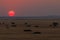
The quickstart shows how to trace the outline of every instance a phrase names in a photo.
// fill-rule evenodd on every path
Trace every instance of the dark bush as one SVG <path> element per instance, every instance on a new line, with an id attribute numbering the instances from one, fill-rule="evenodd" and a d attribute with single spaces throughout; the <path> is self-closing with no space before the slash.
<path id="1" fill-rule="evenodd" d="M 56 26 L 59 24 L 57 22 L 53 22 L 53 25 Z"/>
<path id="2" fill-rule="evenodd" d="M 35 26 L 33 27 L 40 27 L 37 25 Z"/>
<path id="3" fill-rule="evenodd" d="M 15 24 L 15 22 L 11 22 L 11 24 Z"/>
<path id="4" fill-rule="evenodd" d="M 53 26 L 55 27 L 59 25 L 58 24 L 57 22 L 53 22 Z"/>
<path id="5" fill-rule="evenodd" d="M 26 25 L 29 23 L 25 22 L 25 26 Z"/>
<path id="6" fill-rule="evenodd" d="M 1 23 L 4 24 L 4 23 L 5 22 Z"/>
<path id="7" fill-rule="evenodd" d="M 29 30 L 24 30 L 25 32 L 29 32 L 33 30 L 31 30 L 27 29 Z"/>
<path id="8" fill-rule="evenodd" d="M 41 34 L 41 32 L 33 32 L 33 34 Z"/>

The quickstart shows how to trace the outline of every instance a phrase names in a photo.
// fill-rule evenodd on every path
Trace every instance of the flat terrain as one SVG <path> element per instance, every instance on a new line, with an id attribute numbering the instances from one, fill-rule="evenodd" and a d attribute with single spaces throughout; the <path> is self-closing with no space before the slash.
<path id="1" fill-rule="evenodd" d="M 0 19 L 0 40 L 60 40 L 60 19 Z"/>

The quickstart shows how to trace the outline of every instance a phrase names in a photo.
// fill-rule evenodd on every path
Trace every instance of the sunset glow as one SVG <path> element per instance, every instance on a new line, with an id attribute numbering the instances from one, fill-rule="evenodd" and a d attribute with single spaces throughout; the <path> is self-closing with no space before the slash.
<path id="1" fill-rule="evenodd" d="M 55 15 L 60 15 L 60 0 L 0 0 L 0 16 L 42 16 Z M 12 11 L 10 9 L 14 10 L 13 11 L 13 14 L 9 13 L 8 12 Z"/>
<path id="2" fill-rule="evenodd" d="M 11 18 L 11 16 L 15 16 L 15 12 L 12 10 L 8 12 L 8 14 Z"/>

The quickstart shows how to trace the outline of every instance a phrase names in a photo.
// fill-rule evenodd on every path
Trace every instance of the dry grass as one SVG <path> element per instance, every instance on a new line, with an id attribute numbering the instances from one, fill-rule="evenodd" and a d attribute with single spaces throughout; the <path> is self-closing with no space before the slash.
<path id="1" fill-rule="evenodd" d="M 60 19 L 37 19 L 33 20 L 35 19 L 24 20 L 20 19 L 22 20 L 14 20 L 11 19 L 7 20 L 0 20 L 1 24 L 0 25 L 0 40 L 60 40 Z M 52 23 L 54 22 L 58 22 L 59 24 L 59 25 L 55 27 L 57 28 L 53 28 L 53 27 Z M 28 29 L 33 30 L 30 32 L 26 32 L 23 30 Z M 11 25 L 13 24 L 11 24 L 12 22 L 16 23 L 12 25 L 16 25 L 16 27 L 12 27 Z M 33 32 L 41 32 L 41 34 L 33 34 Z M 34 27 L 37 25 L 39 27 Z M 30 25 L 28 28 L 27 25 Z M 5 22 L 4 23 L 4 24 L 1 23 Z M 51 24 L 52 26 L 50 26 Z M 26 25 L 26 23 L 27 23 L 27 24 Z M 8 28 L 7 29 L 7 27 L 8 27 Z"/>

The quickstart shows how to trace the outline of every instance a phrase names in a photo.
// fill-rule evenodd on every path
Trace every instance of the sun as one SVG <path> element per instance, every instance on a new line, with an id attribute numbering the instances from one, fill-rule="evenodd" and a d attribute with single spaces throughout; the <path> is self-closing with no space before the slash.
<path id="1" fill-rule="evenodd" d="M 15 16 L 15 12 L 12 10 L 11 9 L 8 13 L 8 14 L 10 17 Z"/>

